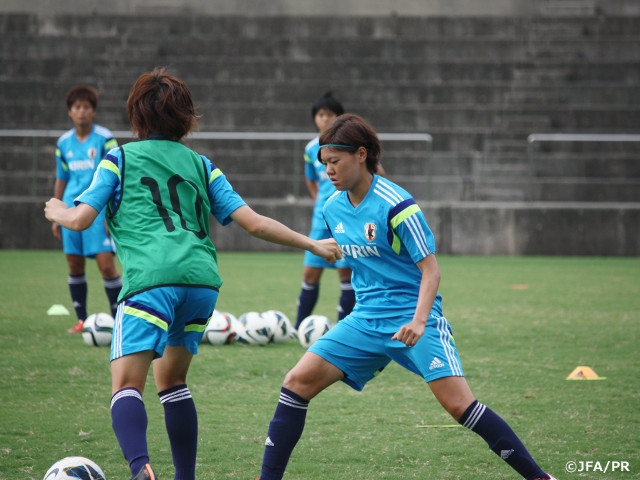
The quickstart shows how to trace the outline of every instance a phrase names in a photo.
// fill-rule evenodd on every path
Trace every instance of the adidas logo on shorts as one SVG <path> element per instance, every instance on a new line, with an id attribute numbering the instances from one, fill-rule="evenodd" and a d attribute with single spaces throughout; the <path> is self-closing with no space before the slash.
<path id="1" fill-rule="evenodd" d="M 432 370 L 444 367 L 445 365 L 436 357 L 434 357 L 429 367 L 429 370 Z"/>

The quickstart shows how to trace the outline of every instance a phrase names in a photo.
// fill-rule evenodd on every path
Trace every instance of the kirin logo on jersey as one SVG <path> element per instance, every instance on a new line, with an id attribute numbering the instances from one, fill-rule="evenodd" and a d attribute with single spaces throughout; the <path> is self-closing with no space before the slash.
<path id="1" fill-rule="evenodd" d="M 373 242 L 375 239 L 377 235 L 377 227 L 374 223 L 370 222 L 369 222 L 364 225 L 364 235 L 368 242 Z"/>

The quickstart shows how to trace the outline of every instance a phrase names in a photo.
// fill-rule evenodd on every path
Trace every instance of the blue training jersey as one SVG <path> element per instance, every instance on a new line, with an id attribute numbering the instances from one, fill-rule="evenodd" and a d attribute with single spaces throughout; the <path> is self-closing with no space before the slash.
<path id="1" fill-rule="evenodd" d="M 67 182 L 62 199 L 67 205 L 71 206 L 74 199 L 84 191 L 91 183 L 98 164 L 106 155 L 109 150 L 117 146 L 117 142 L 110 130 L 99 125 L 94 124 L 88 137 L 82 142 L 78 140 L 75 128 L 64 133 L 58 140 L 56 148 L 56 179 Z"/>
<path id="2" fill-rule="evenodd" d="M 306 145 L 304 154 L 305 166 L 305 175 L 307 179 L 318 183 L 318 191 L 316 201 L 314 207 L 312 221 L 312 229 L 316 228 L 325 228 L 324 220 L 322 216 L 322 210 L 326 201 L 336 190 L 332 183 L 327 176 L 325 166 L 318 160 L 319 142 L 319 137 L 316 137 Z"/>
<path id="3" fill-rule="evenodd" d="M 326 201 L 323 212 L 326 225 L 342 250 L 343 257 L 352 271 L 352 284 L 356 294 L 356 306 L 351 314 L 363 318 L 387 318 L 391 316 L 411 315 L 415 312 L 422 275 L 416 263 L 436 251 L 435 240 L 422 212 L 411 195 L 405 190 L 387 179 L 374 175 L 372 185 L 362 202 L 355 209 L 350 202 L 346 191 L 338 191 Z M 438 292 L 430 313 L 442 317 L 441 297 Z"/>
<path id="4" fill-rule="evenodd" d="M 114 211 L 118 207 L 122 194 L 121 176 L 122 164 L 122 152 L 119 147 L 111 150 L 99 164 L 90 187 L 75 199 L 74 204 L 85 203 L 99 211 L 108 205 L 110 210 Z M 221 225 L 228 225 L 232 220 L 229 216 L 238 208 L 246 204 L 239 194 L 235 192 L 223 173 L 206 157 L 201 155 L 209 179 L 207 192 L 211 207 L 211 213 Z"/>

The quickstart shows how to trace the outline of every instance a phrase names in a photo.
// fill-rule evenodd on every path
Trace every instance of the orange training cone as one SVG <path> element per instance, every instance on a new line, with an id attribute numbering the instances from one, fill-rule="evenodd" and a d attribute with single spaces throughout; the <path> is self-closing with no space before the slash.
<path id="1" fill-rule="evenodd" d="M 577 366 L 571 373 L 567 378 L 567 380 L 601 380 L 607 377 L 599 377 L 596 373 L 591 367 L 585 366 Z"/>

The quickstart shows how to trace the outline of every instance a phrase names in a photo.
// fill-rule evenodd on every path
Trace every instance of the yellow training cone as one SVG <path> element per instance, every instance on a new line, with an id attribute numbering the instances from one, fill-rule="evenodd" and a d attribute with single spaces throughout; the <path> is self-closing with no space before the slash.
<path id="1" fill-rule="evenodd" d="M 567 380 L 602 380 L 607 377 L 599 377 L 596 373 L 591 367 L 585 366 L 577 366 L 571 373 L 567 378 Z"/>
<path id="2" fill-rule="evenodd" d="M 64 305 L 60 304 L 54 304 L 47 310 L 47 314 L 51 316 L 56 315 L 69 315 L 69 312 Z"/>

